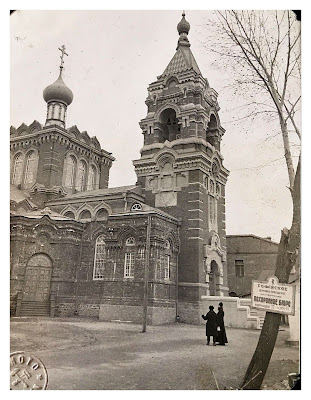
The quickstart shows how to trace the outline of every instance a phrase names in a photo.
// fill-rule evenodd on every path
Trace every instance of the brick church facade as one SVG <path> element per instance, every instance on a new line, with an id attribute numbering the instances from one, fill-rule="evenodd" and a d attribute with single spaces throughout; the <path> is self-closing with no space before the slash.
<path id="1" fill-rule="evenodd" d="M 177 27 L 179 37 L 176 53 L 162 74 L 148 87 L 147 116 L 139 122 L 145 139 L 140 159 L 133 161 L 137 179 L 136 184 L 121 187 L 109 188 L 109 171 L 115 158 L 101 147 L 97 139 L 74 127 L 66 128 L 66 112 L 73 99 L 73 93 L 65 84 L 62 77 L 64 46 L 59 78 L 44 90 L 43 95 L 47 105 L 47 116 L 44 126 L 35 120 L 30 126 L 23 124 L 18 128 L 11 127 L 10 137 L 11 155 L 11 314 L 16 315 L 53 315 L 60 316 L 81 315 L 96 316 L 103 320 L 129 320 L 137 323 L 141 322 L 145 275 L 148 270 L 148 324 L 158 324 L 174 322 L 177 316 L 183 322 L 200 323 L 201 296 L 228 296 L 226 253 L 225 210 L 225 187 L 228 175 L 220 150 L 221 141 L 224 131 L 219 122 L 217 93 L 202 75 L 191 51 L 188 36 L 190 26 L 183 15 Z"/>

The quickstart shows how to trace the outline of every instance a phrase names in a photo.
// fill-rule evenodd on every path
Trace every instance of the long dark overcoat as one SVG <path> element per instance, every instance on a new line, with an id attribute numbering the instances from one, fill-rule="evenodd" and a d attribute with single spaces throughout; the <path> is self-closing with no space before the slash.
<path id="1" fill-rule="evenodd" d="M 223 345 L 228 342 L 227 338 L 226 333 L 224 322 L 224 312 L 222 307 L 220 307 L 218 308 L 217 319 L 217 326 L 220 327 L 220 331 L 217 332 L 217 342 L 219 342 L 219 344 Z"/>
<path id="2" fill-rule="evenodd" d="M 217 334 L 217 316 L 215 312 L 210 310 L 205 316 L 203 315 L 202 314 L 202 318 L 207 321 L 206 324 L 206 336 L 216 336 Z"/>

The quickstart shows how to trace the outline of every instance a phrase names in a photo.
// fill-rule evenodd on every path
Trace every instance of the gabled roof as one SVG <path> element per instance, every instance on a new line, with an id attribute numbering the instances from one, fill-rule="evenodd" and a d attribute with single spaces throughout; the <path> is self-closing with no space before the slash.
<path id="1" fill-rule="evenodd" d="M 168 75 L 172 75 L 191 70 L 195 71 L 197 74 L 201 74 L 201 73 L 194 57 L 190 49 L 190 47 L 186 46 L 178 46 L 177 50 L 175 54 L 166 68 L 162 75 L 163 77 Z"/>

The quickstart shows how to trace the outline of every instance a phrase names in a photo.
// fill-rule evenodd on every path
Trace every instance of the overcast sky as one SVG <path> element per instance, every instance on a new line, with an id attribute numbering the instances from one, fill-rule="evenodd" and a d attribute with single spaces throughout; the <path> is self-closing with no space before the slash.
<path id="1" fill-rule="evenodd" d="M 131 161 L 138 158 L 144 141 L 138 122 L 146 116 L 147 108 L 144 102 L 147 95 L 147 88 L 164 70 L 175 52 L 178 36 L 176 27 L 181 18 L 181 11 L 17 11 L 11 18 L 11 124 L 17 128 L 23 122 L 29 125 L 36 119 L 44 125 L 47 107 L 42 96 L 43 89 L 56 80 L 59 72 L 59 47 L 65 44 L 69 56 L 65 58 L 63 78 L 74 94 L 74 99 L 67 112 L 67 128 L 76 124 L 80 131 L 86 130 L 90 136 L 96 136 L 105 150 L 112 152 L 116 160 L 111 168 L 110 187 L 132 184 L 137 180 Z M 223 88 L 230 78 L 220 71 L 214 61 L 215 56 L 207 51 L 204 44 L 210 39 L 206 20 L 212 11 L 186 11 L 186 18 L 191 24 L 189 36 L 192 51 L 203 75 L 219 94 L 220 116 L 222 124 L 226 131 L 222 143 L 222 153 L 224 157 L 224 166 L 231 171 L 226 188 L 226 210 L 227 234 L 253 234 L 265 237 L 271 236 L 273 240 L 279 241 L 281 229 L 285 226 L 290 227 L 292 212 L 288 181 L 281 140 L 266 123 L 256 123 L 246 130 L 231 123 L 232 109 L 232 96 Z"/>

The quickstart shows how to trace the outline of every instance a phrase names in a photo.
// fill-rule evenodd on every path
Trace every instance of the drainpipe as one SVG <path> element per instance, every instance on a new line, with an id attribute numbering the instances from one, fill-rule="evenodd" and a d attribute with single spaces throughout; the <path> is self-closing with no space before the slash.
<path id="1" fill-rule="evenodd" d="M 83 242 L 83 238 L 85 227 L 85 225 L 83 225 L 83 230 L 82 230 L 80 246 L 79 258 L 79 262 L 76 268 L 75 285 L 75 308 L 74 315 L 78 315 L 78 272 L 79 272 L 81 268 L 82 256 Z"/>
<path id="2" fill-rule="evenodd" d="M 178 276 L 179 266 L 178 262 L 179 258 L 179 250 L 180 250 L 179 248 L 177 253 L 176 260 L 176 306 L 176 321 L 179 321 L 179 309 L 178 298 L 179 280 Z M 179 232 L 180 228 L 178 224 L 177 230 L 178 236 L 178 240 L 180 243 Z"/>

